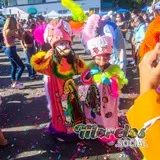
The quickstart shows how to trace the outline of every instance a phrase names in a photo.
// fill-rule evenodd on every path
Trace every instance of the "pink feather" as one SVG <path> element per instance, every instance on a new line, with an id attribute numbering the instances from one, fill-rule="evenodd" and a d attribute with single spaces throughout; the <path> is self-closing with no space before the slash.
<path id="1" fill-rule="evenodd" d="M 87 21 L 86 25 L 85 25 L 83 30 L 82 33 L 82 37 L 84 45 L 86 45 L 87 41 L 95 37 L 96 37 L 96 32 L 98 25 L 98 24 L 100 20 L 101 19 L 99 15 L 95 14 L 94 14 L 90 16 Z"/>
<path id="2" fill-rule="evenodd" d="M 35 28 L 33 35 L 34 33 L 34 37 L 36 41 L 39 45 L 43 45 L 44 41 L 44 35 L 43 37 L 45 29 L 47 25 L 45 24 L 41 25 L 40 25 L 36 27 L 36 30 Z"/>
<path id="3" fill-rule="evenodd" d="M 112 95 L 116 98 L 120 97 L 119 96 L 119 94 L 118 89 L 119 91 L 118 84 L 116 78 L 112 77 L 111 79 L 112 81 L 111 85 Z"/>

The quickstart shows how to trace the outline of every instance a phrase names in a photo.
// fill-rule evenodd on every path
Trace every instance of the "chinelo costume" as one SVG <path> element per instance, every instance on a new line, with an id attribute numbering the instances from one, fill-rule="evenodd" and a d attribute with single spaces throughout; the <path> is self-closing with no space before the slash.
<path id="1" fill-rule="evenodd" d="M 70 45 L 68 49 L 71 51 L 67 54 L 64 54 L 65 51 L 58 51 L 56 47 L 56 43 L 61 43 L 68 42 L 71 46 L 71 34 L 72 32 L 69 24 L 65 21 L 56 19 L 51 21 L 47 26 L 44 33 L 44 40 L 51 45 L 52 49 L 46 53 L 42 51 L 38 53 L 32 57 L 31 62 L 36 71 L 45 74 L 45 84 L 46 92 L 48 103 L 51 109 L 52 120 L 50 124 L 49 129 L 53 135 L 60 139 L 64 141 L 64 140 L 68 141 L 76 139 L 77 135 L 74 133 L 73 128 L 76 124 L 83 123 L 83 119 L 82 112 L 77 92 L 77 88 L 72 78 L 72 76 L 79 74 L 87 68 L 83 60 L 76 56 Z M 49 56 L 46 55 L 49 54 Z"/>
<path id="2" fill-rule="evenodd" d="M 115 129 L 118 127 L 118 99 L 120 91 L 123 85 L 127 84 L 127 80 L 124 75 L 119 66 L 115 64 L 114 66 L 109 63 L 109 58 L 104 66 L 99 66 L 99 64 L 96 64 L 96 60 L 91 66 L 91 67 L 81 74 L 81 81 L 85 84 L 79 87 L 79 94 L 81 95 L 85 116 L 86 123 L 96 124 L 99 126 L 104 128 Z M 113 38 L 107 24 L 102 21 L 99 15 L 94 14 L 89 17 L 87 22 L 83 30 L 83 43 L 85 43 L 86 50 L 90 51 L 91 55 L 93 59 L 100 56 L 104 56 L 112 55 L 113 51 Z M 106 140 L 104 137 L 104 141 Z"/>
<path id="3" fill-rule="evenodd" d="M 113 52 L 111 56 L 110 62 L 111 64 L 115 64 L 119 65 L 121 70 L 125 73 L 126 73 L 126 67 L 128 63 L 126 55 L 126 53 L 125 40 L 121 31 L 117 25 L 116 24 L 116 23 L 109 20 L 109 16 L 107 15 L 102 16 L 97 15 L 102 20 L 99 23 L 105 27 L 99 30 L 99 32 L 103 32 L 107 35 L 112 36 L 113 40 Z M 84 36 L 86 35 L 82 34 L 82 39 L 82 43 L 85 47 L 87 50 L 86 45 L 86 40 L 87 40 Z M 90 19 L 88 22 L 89 22 L 92 20 Z"/>

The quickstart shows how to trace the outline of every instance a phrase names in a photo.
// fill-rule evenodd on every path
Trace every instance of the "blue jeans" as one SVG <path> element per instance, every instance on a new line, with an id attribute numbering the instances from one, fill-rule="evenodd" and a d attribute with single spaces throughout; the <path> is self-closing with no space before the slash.
<path id="1" fill-rule="evenodd" d="M 19 79 L 20 79 L 23 72 L 25 68 L 25 66 L 22 61 L 18 55 L 16 50 L 16 46 L 12 46 L 10 47 L 6 47 L 5 52 L 5 53 L 8 57 L 11 64 L 11 77 L 12 81 L 19 81 Z M 19 68 L 17 73 L 17 67 Z"/>
<path id="2" fill-rule="evenodd" d="M 28 47 L 26 50 L 26 56 L 25 57 L 26 65 L 28 72 L 29 77 L 34 76 L 36 73 L 34 69 L 33 68 L 30 63 L 30 58 L 31 60 L 32 55 L 36 53 L 35 47 Z"/>

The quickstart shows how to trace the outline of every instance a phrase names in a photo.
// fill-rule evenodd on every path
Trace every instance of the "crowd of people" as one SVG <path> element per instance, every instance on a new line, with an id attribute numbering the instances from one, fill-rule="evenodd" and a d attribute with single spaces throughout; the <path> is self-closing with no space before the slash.
<path id="1" fill-rule="evenodd" d="M 158 57 L 160 53 L 160 43 L 159 45 L 160 28 L 158 22 L 160 23 L 160 1 L 153 8 L 153 13 L 145 13 L 135 10 L 128 14 L 124 14 L 118 13 L 114 15 L 101 15 L 95 14 L 89 15 L 80 33 L 81 41 L 85 49 L 86 53 L 91 55 L 93 61 L 88 64 L 76 54 L 72 48 L 73 36 L 72 29 L 68 22 L 71 18 L 62 18 L 52 19 L 47 21 L 41 15 L 36 18 L 29 17 L 28 21 L 18 21 L 12 16 L 7 18 L 3 28 L 3 37 L 6 48 L 5 52 L 11 64 L 11 87 L 14 89 L 23 89 L 24 85 L 20 82 L 25 66 L 20 57 L 18 56 L 15 39 L 19 39 L 26 55 L 26 65 L 28 72 L 28 78 L 31 80 L 38 78 L 38 73 L 44 74 L 45 88 L 51 119 L 49 130 L 52 135 L 60 141 L 72 141 L 78 138 L 78 134 L 74 132 L 74 127 L 79 124 L 96 124 L 101 127 L 106 128 L 118 128 L 118 106 L 119 96 L 124 85 L 127 85 L 128 81 L 125 74 L 127 63 L 125 41 L 130 41 L 132 48 L 132 53 L 133 59 L 132 64 L 136 65 L 139 64 L 140 78 L 140 95 L 126 115 L 131 126 L 141 129 L 145 123 L 149 124 L 145 139 L 146 139 L 148 147 L 140 149 L 148 160 L 160 159 L 158 143 L 159 123 L 159 109 L 160 97 L 158 88 L 160 83 L 160 60 Z M 42 44 L 38 43 L 40 37 L 36 37 L 34 33 L 37 27 L 46 24 L 43 36 L 45 41 Z M 83 85 L 83 89 L 77 85 L 73 78 L 74 75 L 79 75 Z M 118 139 L 99 138 L 103 145 Z M 7 142 L 0 130 L 0 145 L 6 145 Z M 79 94 L 83 95 L 83 101 L 79 98 Z M 156 139 L 151 140 L 152 136 Z M 128 31 L 131 34 L 128 36 Z"/>

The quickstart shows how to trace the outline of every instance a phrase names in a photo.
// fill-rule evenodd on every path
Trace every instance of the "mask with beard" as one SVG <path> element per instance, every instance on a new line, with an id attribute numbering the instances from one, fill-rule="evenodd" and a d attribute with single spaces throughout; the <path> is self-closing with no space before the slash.
<path id="1" fill-rule="evenodd" d="M 58 62 L 60 63 L 62 57 L 66 58 L 68 63 L 73 65 L 75 60 L 75 52 L 74 54 L 73 50 L 69 49 L 71 50 L 67 49 L 67 55 L 65 51 L 66 50 L 61 51 L 61 53 L 59 53 L 59 52 L 56 48 L 55 50 L 55 56 Z"/>
<path id="2" fill-rule="evenodd" d="M 65 56 L 67 60 L 67 61 L 69 64 L 73 64 L 75 59 L 74 55 L 73 54 L 71 50 L 70 53 L 66 56 Z"/>
<path id="3" fill-rule="evenodd" d="M 57 49 L 55 49 L 54 52 L 54 63 L 56 64 L 54 70 L 56 69 L 59 64 L 60 66 L 58 67 L 65 67 L 67 61 L 68 65 L 69 65 L 73 68 L 72 69 L 67 71 L 67 72 L 72 73 L 74 70 L 74 74 L 75 74 L 79 73 L 77 71 L 76 65 L 74 64 L 77 64 L 77 60 L 76 62 L 77 59 L 75 54 L 73 50 L 69 50 L 71 51 L 67 53 L 69 54 L 63 56 L 59 53 Z M 63 60 L 61 59 L 65 59 L 64 63 L 63 64 Z M 53 73 L 57 74 L 57 72 L 58 72 L 60 71 L 58 71 Z M 60 74 L 62 73 L 58 73 Z M 57 76 L 59 76 L 58 74 Z"/>

